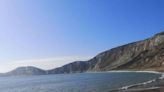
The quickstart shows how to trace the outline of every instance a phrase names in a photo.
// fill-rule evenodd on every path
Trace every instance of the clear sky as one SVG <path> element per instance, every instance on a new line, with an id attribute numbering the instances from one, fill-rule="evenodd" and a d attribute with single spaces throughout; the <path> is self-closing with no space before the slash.
<path id="1" fill-rule="evenodd" d="M 80 60 L 84 60 L 88 59 L 105 50 L 128 43 L 144 39 L 164 30 L 164 0 L 0 0 L 0 72 L 8 71 L 18 66 L 33 65 L 43 69 L 48 69 L 60 66 L 69 62 Z"/>

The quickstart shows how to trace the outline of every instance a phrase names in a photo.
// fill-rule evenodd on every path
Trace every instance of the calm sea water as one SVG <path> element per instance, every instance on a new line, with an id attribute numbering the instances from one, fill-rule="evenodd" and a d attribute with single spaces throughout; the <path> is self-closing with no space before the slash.
<path id="1" fill-rule="evenodd" d="M 125 73 L 91 73 L 73 74 L 69 74 L 51 75 L 34 76 L 10 77 L 0 77 L 0 92 L 108 92 L 111 90 L 115 89 L 128 85 L 130 85 L 147 81 L 148 81 L 161 76 L 159 74 L 143 73 L 129 73 L 123 72 Z"/>

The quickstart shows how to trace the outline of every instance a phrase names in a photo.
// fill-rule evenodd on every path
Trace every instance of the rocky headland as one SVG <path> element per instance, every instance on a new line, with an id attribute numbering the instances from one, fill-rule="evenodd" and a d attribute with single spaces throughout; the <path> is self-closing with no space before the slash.
<path id="1" fill-rule="evenodd" d="M 145 70 L 148 71 L 164 71 L 164 32 L 161 32 L 147 39 L 131 43 L 108 50 L 101 53 L 91 59 L 87 61 L 78 61 L 67 64 L 61 67 L 56 68 L 49 70 L 44 70 L 34 67 L 29 66 L 27 67 L 20 67 L 7 73 L 3 74 L 4 75 L 38 75 L 53 74 L 72 73 L 92 72 L 102 71 L 121 70 L 141 71 Z"/>

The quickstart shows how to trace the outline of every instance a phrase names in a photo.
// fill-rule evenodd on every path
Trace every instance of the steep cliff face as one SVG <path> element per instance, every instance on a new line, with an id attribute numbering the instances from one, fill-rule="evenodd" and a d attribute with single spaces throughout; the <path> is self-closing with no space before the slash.
<path id="1" fill-rule="evenodd" d="M 78 61 L 71 63 L 58 68 L 52 69 L 53 70 L 48 70 L 48 74 L 55 74 L 68 73 L 81 73 L 87 71 L 89 68 L 89 63 L 85 61 Z"/>
<path id="2" fill-rule="evenodd" d="M 117 70 L 154 70 L 163 71 L 164 69 L 164 32 L 163 32 L 161 33 L 160 33 L 151 38 L 145 40 L 132 43 L 122 46 L 115 48 L 112 49 L 104 52 L 98 55 L 89 61 L 91 63 L 92 67 L 90 67 L 89 71 L 100 71 Z"/>
<path id="3" fill-rule="evenodd" d="M 101 71 L 120 70 L 151 70 L 164 71 L 164 32 L 162 32 L 148 39 L 132 43 L 117 47 L 101 53 L 89 60 L 84 62 L 74 62 L 66 65 L 62 67 L 57 68 L 49 71 L 50 74 L 63 73 L 74 73 L 78 72 L 95 71 Z"/>
<path id="4" fill-rule="evenodd" d="M 90 71 L 101 71 L 120 70 L 149 70 L 164 71 L 164 32 L 162 32 L 148 39 L 132 43 L 117 47 L 101 53 L 96 56 L 93 58 L 87 61 L 78 61 L 68 64 L 65 65 L 61 67 L 46 71 L 33 67 L 21 67 L 2 75 L 33 75 L 52 74 L 72 73 L 80 73 Z"/>

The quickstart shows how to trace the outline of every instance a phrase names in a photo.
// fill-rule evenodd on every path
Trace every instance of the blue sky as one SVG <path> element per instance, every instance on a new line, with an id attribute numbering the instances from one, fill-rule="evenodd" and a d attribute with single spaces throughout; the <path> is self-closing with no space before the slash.
<path id="1" fill-rule="evenodd" d="M 22 65 L 34 65 L 44 69 L 48 69 L 53 67 L 57 67 L 69 62 L 76 60 L 85 60 L 96 55 L 101 52 L 127 43 L 144 39 L 164 30 L 164 5 L 163 7 L 164 1 L 162 0 L 0 0 L 0 52 L 0 62 L 2 67 L 2 64 L 4 68 L 0 68 L 0 72 L 9 70 L 12 63 L 12 68 Z"/>

